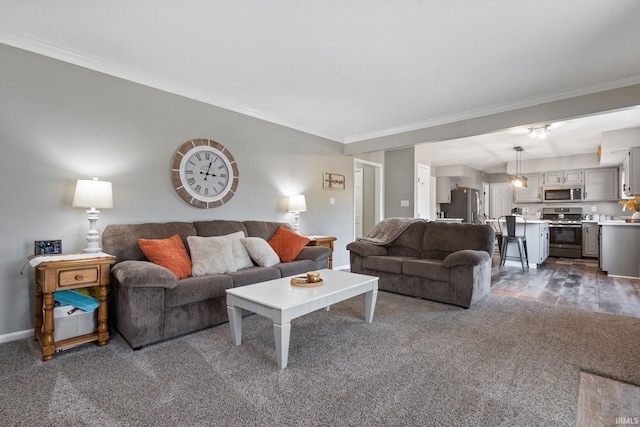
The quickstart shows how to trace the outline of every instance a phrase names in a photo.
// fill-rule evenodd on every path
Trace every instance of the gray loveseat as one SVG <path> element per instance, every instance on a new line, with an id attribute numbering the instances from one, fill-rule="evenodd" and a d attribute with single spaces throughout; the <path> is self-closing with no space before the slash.
<path id="1" fill-rule="evenodd" d="M 379 289 L 456 305 L 467 308 L 489 293 L 491 284 L 491 259 L 494 248 L 494 230 L 488 225 L 416 221 L 406 227 L 399 235 L 389 242 L 370 242 L 363 240 L 350 243 L 346 246 L 350 253 L 351 272 L 379 276 Z"/>
<path id="2" fill-rule="evenodd" d="M 226 306 L 226 289 L 278 278 L 300 274 L 313 270 L 327 268 L 330 249 L 322 246 L 305 246 L 295 260 L 270 267 L 253 266 L 232 273 L 190 277 L 178 280 L 170 270 L 149 262 L 140 248 L 137 239 L 163 239 L 179 234 L 188 252 L 187 236 L 199 236 L 204 237 L 221 236 L 241 231 L 248 237 L 259 237 L 268 241 L 280 226 L 291 229 L 289 224 L 276 222 L 211 220 L 210 221 L 107 225 L 102 236 L 103 251 L 116 257 L 116 263 L 111 270 L 112 295 L 110 309 L 110 320 L 133 349 L 229 321 Z"/>

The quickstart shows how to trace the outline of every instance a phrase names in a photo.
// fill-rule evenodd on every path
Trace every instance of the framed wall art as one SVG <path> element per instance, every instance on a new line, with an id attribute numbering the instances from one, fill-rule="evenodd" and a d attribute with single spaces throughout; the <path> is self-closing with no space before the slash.
<path id="1" fill-rule="evenodd" d="M 346 187 L 345 182 L 346 182 L 344 174 L 340 174 L 329 172 L 323 172 L 323 189 L 328 190 L 345 190 Z"/>

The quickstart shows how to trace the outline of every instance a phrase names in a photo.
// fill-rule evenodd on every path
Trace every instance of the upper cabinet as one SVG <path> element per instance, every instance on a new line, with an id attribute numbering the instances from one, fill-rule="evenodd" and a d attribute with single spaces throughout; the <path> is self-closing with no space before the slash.
<path id="1" fill-rule="evenodd" d="M 542 186 L 542 174 L 526 174 L 527 182 L 527 188 L 515 188 L 515 202 L 542 202 L 541 186 Z"/>
<path id="2" fill-rule="evenodd" d="M 586 169 L 584 172 L 584 201 L 602 201 L 615 200 L 619 199 L 618 168 L 602 168 L 600 169 Z"/>
<path id="3" fill-rule="evenodd" d="M 560 171 L 550 172 L 544 173 L 544 185 L 582 185 L 584 181 L 583 175 L 583 170 L 571 170 L 569 171 Z"/>
<path id="4" fill-rule="evenodd" d="M 632 147 L 625 157 L 623 164 L 621 166 L 621 171 L 622 191 L 624 195 L 628 197 L 638 195 L 640 195 L 640 147 Z"/>
<path id="5" fill-rule="evenodd" d="M 436 203 L 451 203 L 452 178 L 447 177 L 436 177 Z"/>

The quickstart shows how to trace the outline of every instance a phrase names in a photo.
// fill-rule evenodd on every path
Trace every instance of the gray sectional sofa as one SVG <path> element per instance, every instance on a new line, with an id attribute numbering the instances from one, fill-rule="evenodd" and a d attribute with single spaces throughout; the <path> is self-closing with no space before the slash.
<path id="1" fill-rule="evenodd" d="M 456 305 L 467 308 L 489 293 L 491 284 L 492 255 L 494 248 L 494 231 L 489 225 L 417 221 L 413 221 L 389 242 L 359 240 L 346 245 L 350 255 L 351 272 L 379 276 L 379 289 Z"/>
<path id="2" fill-rule="evenodd" d="M 211 220 L 207 221 L 107 225 L 102 236 L 103 251 L 116 257 L 116 263 L 111 270 L 111 283 L 110 322 L 134 349 L 228 321 L 226 306 L 226 289 L 278 278 L 300 274 L 328 267 L 330 249 L 322 246 L 305 246 L 295 260 L 270 267 L 253 266 L 232 273 L 190 277 L 178 280 L 170 270 L 149 262 L 140 248 L 137 239 L 163 239 L 179 234 L 188 252 L 187 236 L 221 236 L 241 231 L 248 237 L 259 237 L 268 241 L 280 226 L 291 229 L 289 224 L 276 222 Z"/>

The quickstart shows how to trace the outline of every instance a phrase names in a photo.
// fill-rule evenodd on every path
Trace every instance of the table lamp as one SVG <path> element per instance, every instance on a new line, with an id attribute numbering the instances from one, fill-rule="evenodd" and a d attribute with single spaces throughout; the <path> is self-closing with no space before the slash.
<path id="1" fill-rule="evenodd" d="M 294 213 L 295 222 L 294 227 L 294 231 L 298 234 L 300 228 L 298 223 L 300 212 L 304 212 L 307 210 L 306 206 L 305 195 L 293 195 L 289 196 L 288 207 L 288 212 Z"/>
<path id="2" fill-rule="evenodd" d="M 84 251 L 86 253 L 95 253 L 103 251 L 99 243 L 100 238 L 99 233 L 96 229 L 96 224 L 100 211 L 96 209 L 109 209 L 113 208 L 112 188 L 112 182 L 100 181 L 95 177 L 91 180 L 78 180 L 76 187 L 72 205 L 79 208 L 90 208 L 87 210 L 90 226 L 86 239 L 88 244 Z"/>

